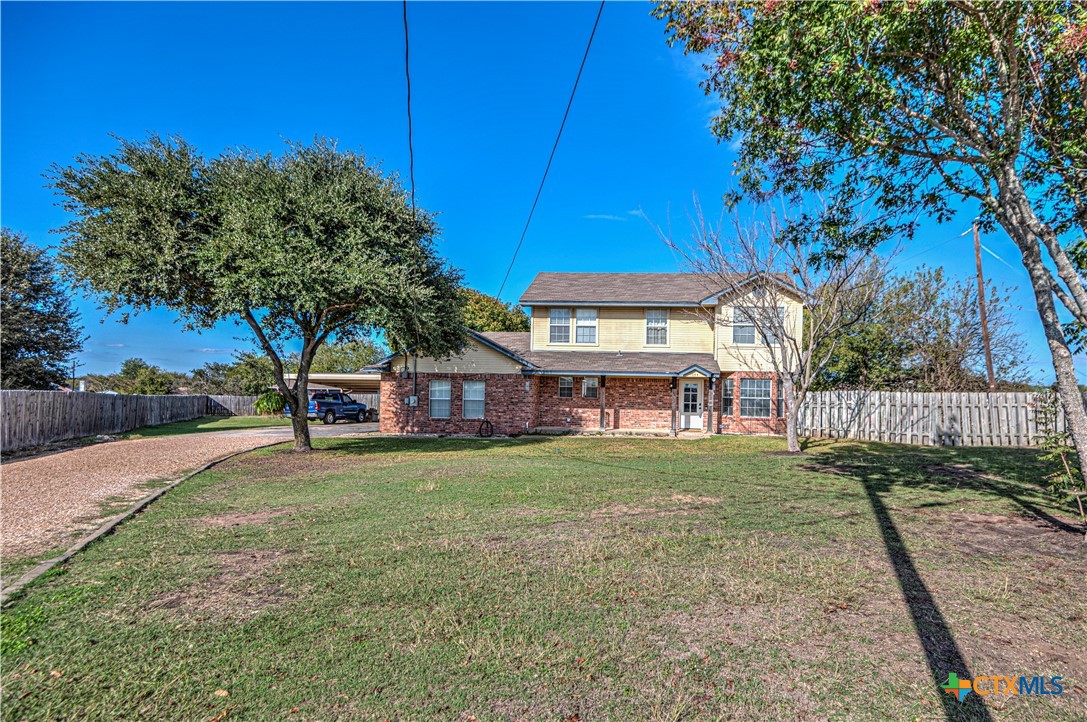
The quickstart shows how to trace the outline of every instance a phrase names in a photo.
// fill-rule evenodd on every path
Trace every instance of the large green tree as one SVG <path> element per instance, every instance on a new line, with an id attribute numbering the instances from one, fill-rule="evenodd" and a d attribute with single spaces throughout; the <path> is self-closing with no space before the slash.
<path id="1" fill-rule="evenodd" d="M 231 363 L 210 362 L 199 368 L 191 371 L 191 388 L 194 393 L 259 396 L 275 384 L 273 367 L 269 358 L 262 353 L 247 352 L 236 352 Z"/>
<path id="2" fill-rule="evenodd" d="M 505 303 L 494 297 L 471 288 L 462 288 L 461 293 L 461 300 L 464 307 L 465 321 L 468 327 L 478 332 L 499 331 L 524 332 L 530 331 L 530 323 L 527 315 L 519 305 Z"/>
<path id="3" fill-rule="evenodd" d="M 837 340 L 831 359 L 821 375 L 819 388 L 860 388 L 882 390 L 904 389 L 939 392 L 985 391 L 987 384 L 976 281 L 972 278 L 950 278 L 941 270 L 923 267 L 911 273 L 874 279 L 880 300 L 872 306 L 879 309 L 879 315 L 855 326 Z M 1021 329 L 1014 316 L 1010 299 L 1011 289 L 992 282 L 986 290 L 987 322 L 998 388 L 1021 388 L 1029 382 L 1027 370 L 1030 361 Z"/>
<path id="4" fill-rule="evenodd" d="M 366 337 L 357 339 L 347 339 L 323 345 L 318 351 L 311 365 L 311 373 L 354 373 L 386 356 L 386 349 Z M 299 354 L 292 354 L 289 364 L 293 372 L 298 368 Z"/>
<path id="5" fill-rule="evenodd" d="M 43 250 L 30 244 L 25 235 L 6 229 L 0 230 L 2 257 L 0 264 L 0 381 L 3 389 L 48 389 L 64 380 L 67 370 L 67 362 L 82 349 L 83 339 L 77 313 L 72 307 L 66 290 L 56 277 L 54 264 Z"/>
<path id="6" fill-rule="evenodd" d="M 136 357 L 128 359 L 123 362 L 119 373 L 114 377 L 117 382 L 113 388 L 123 393 L 149 395 L 165 395 L 177 392 L 179 384 L 186 380 L 184 374 L 173 374 L 140 358 Z"/>
<path id="7" fill-rule="evenodd" d="M 458 293 L 460 276 L 435 253 L 433 239 L 438 230 L 432 214 L 415 210 L 395 177 L 386 176 L 360 153 L 342 150 L 324 139 L 308 145 L 291 143 L 281 155 L 234 150 L 209 160 L 183 139 L 153 136 L 143 141 L 119 139 L 118 151 L 106 156 L 80 155 L 72 166 L 53 166 L 50 179 L 72 219 L 64 228 L 63 262 L 76 281 L 101 296 L 107 310 L 126 313 L 160 306 L 176 312 L 190 328 L 206 328 L 227 319 L 246 325 L 272 363 L 274 383 L 287 400 L 293 422 L 296 451 L 311 449 L 307 419 L 308 378 L 316 353 L 325 341 L 383 331 L 390 343 L 439 356 L 455 352 L 465 343 Z M 287 384 L 284 345 L 290 339 L 301 345 L 295 384 Z"/>
<path id="8" fill-rule="evenodd" d="M 737 170 L 741 192 L 753 196 L 780 194 L 793 201 L 817 191 L 850 208 L 873 206 L 883 215 L 898 217 L 910 228 L 920 212 L 946 221 L 963 198 L 977 202 L 985 227 L 1001 226 L 1019 248 L 1048 344 L 1065 413 L 1080 455 L 1087 459 L 1087 410 L 1078 388 L 1067 333 L 1087 325 L 1087 290 L 1084 286 L 1087 205 L 1087 4 L 1073 0 L 1026 2 L 919 1 L 909 2 L 783 2 L 772 0 L 721 2 L 697 1 L 659 3 L 655 15 L 667 19 L 670 41 L 707 56 L 705 89 L 723 102 L 713 130 L 720 139 L 741 141 Z"/>

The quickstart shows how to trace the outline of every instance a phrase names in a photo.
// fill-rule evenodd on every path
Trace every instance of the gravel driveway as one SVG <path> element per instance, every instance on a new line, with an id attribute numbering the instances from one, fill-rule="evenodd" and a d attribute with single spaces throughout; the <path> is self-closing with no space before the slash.
<path id="1" fill-rule="evenodd" d="M 149 493 L 145 482 L 176 479 L 187 472 L 225 455 L 293 437 L 290 427 L 270 427 L 261 429 L 200 433 L 102 443 L 38 457 L 6 462 L 0 470 L 0 556 L 9 561 L 53 551 L 74 539 L 76 534 L 94 528 L 107 516 L 102 505 L 106 502 L 138 500 Z M 336 436 L 376 431 L 377 423 L 311 426 L 312 437 Z"/>

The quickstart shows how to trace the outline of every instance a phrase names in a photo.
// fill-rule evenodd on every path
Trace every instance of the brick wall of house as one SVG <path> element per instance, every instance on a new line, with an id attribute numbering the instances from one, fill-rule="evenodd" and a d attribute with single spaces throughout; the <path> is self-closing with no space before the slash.
<path id="1" fill-rule="evenodd" d="M 532 424 L 534 401 L 531 380 L 518 374 L 456 374 L 418 373 L 418 405 L 415 409 L 414 429 L 412 425 L 412 409 L 404 404 L 404 399 L 412 395 L 412 378 L 402 378 L 399 373 L 386 372 L 381 375 L 380 409 L 379 428 L 381 432 L 400 434 L 413 433 L 436 434 L 478 434 L 481 419 L 463 419 L 463 381 L 481 380 L 486 382 L 484 415 L 493 425 L 495 434 L 519 434 Z M 450 380 L 450 419 L 432 419 L 429 415 L 429 383 L 433 380 Z"/>
<path id="2" fill-rule="evenodd" d="M 672 406 L 673 392 L 670 378 L 608 378 L 606 386 L 606 404 L 613 409 L 614 428 L 625 429 L 670 429 L 672 424 Z"/>
<path id="3" fill-rule="evenodd" d="M 785 434 L 785 420 L 777 416 L 777 406 L 778 380 L 773 372 L 751 372 L 737 372 L 725 375 L 717 380 L 717 388 L 714 400 L 714 414 L 717 418 L 719 433 L 758 434 Z M 740 416 L 740 380 L 744 378 L 768 378 L 772 380 L 771 389 L 771 418 L 746 418 Z M 725 378 L 733 378 L 733 407 L 731 416 L 724 415 L 723 395 L 725 384 Z"/>
<path id="4" fill-rule="evenodd" d="M 669 379 L 608 377 L 603 388 L 605 420 L 605 429 L 671 429 L 672 391 Z M 559 398 L 559 376 L 541 376 L 537 379 L 536 404 L 536 428 L 563 428 L 592 430 L 600 428 L 600 399 L 582 397 L 582 377 L 574 377 L 573 398 Z"/>
<path id="5" fill-rule="evenodd" d="M 573 397 L 564 399 L 558 396 L 559 376 L 539 376 L 533 378 L 536 382 L 535 393 L 535 406 L 536 410 L 534 428 L 600 429 L 600 398 L 583 398 L 582 393 L 582 377 L 573 377 Z M 605 428 L 612 428 L 612 417 L 611 410 L 605 406 Z"/>
<path id="6" fill-rule="evenodd" d="M 566 428 L 576 430 L 596 430 L 600 428 L 600 400 L 582 397 L 582 377 L 575 377 L 572 399 L 558 397 L 558 376 L 524 376 L 516 374 L 454 374 L 420 373 L 418 385 L 419 404 L 416 410 L 413 430 L 410 409 L 402 401 L 412 393 L 412 380 L 403 378 L 397 373 L 385 372 L 381 378 L 380 411 L 380 430 L 385 433 L 478 434 L 480 419 L 462 419 L 462 380 L 482 380 L 486 382 L 485 417 L 492 422 L 496 434 L 521 434 L 528 428 Z M 774 374 L 765 372 L 738 372 L 731 374 L 734 384 L 732 415 L 723 415 L 723 379 L 718 379 L 712 391 L 709 381 L 705 381 L 704 418 L 703 429 L 711 429 L 717 433 L 761 434 L 784 434 L 784 419 L 777 418 L 777 382 Z M 604 390 L 606 429 L 638 429 L 669 430 L 672 425 L 672 409 L 676 392 L 668 378 L 611 378 L 606 379 Z M 740 416 L 739 382 L 741 378 L 772 378 L 771 418 L 744 418 Z M 429 380 L 451 380 L 450 419 L 429 418 Z"/>

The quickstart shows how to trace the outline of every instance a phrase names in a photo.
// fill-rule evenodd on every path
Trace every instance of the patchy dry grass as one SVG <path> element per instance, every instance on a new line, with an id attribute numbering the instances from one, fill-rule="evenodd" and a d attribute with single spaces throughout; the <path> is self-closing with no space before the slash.
<path id="1" fill-rule="evenodd" d="M 1080 720 L 1087 718 L 1087 604 L 1083 592 L 1087 551 L 1071 514 L 1031 484 L 1040 474 L 1032 452 L 988 449 L 927 449 L 856 443 L 818 444 L 805 456 L 782 455 L 779 440 L 732 437 L 680 442 L 664 439 L 320 439 L 321 452 L 305 457 L 270 449 L 238 458 L 191 480 L 60 571 L 34 586 L 4 615 L 4 718 L 328 719 L 553 720 L 853 719 Z M 952 699 L 938 689 L 948 673 L 1064 676 L 1061 696 Z"/>

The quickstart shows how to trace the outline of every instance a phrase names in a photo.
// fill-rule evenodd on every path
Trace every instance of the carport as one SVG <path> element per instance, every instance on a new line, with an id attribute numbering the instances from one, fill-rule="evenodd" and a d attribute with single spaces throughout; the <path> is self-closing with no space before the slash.
<path id="1" fill-rule="evenodd" d="M 370 409 L 379 410 L 380 373 L 310 373 L 308 387 L 311 392 L 318 390 L 340 391 L 350 394 L 355 400 L 365 404 Z M 294 374 L 286 374 L 287 383 L 294 382 Z"/>

